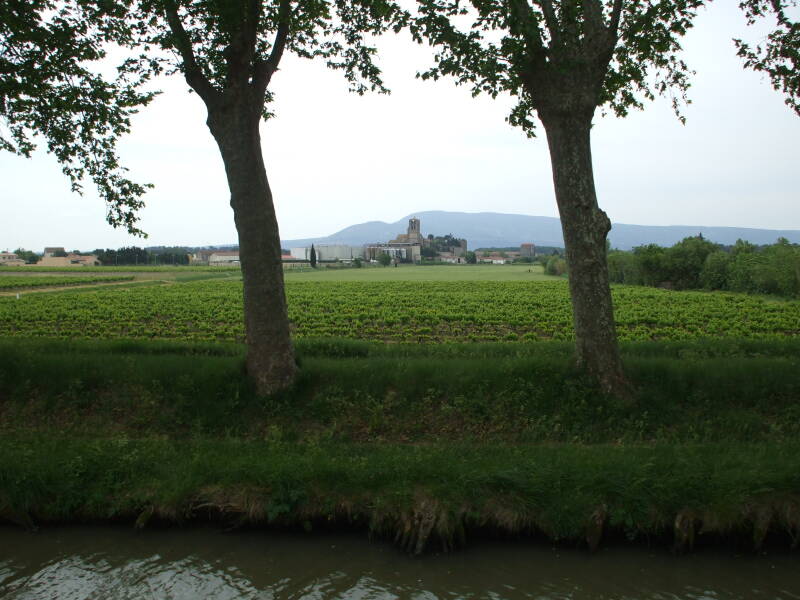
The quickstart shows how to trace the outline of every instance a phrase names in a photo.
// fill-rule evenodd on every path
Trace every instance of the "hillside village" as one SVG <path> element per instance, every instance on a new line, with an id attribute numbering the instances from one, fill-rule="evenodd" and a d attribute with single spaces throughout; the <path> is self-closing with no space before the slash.
<path id="1" fill-rule="evenodd" d="M 63 247 L 46 247 L 41 257 L 31 252 L 20 253 L 14 252 L 0 252 L 0 265 L 13 266 L 19 266 L 27 264 L 35 264 L 39 266 L 52 267 L 62 267 L 101 266 L 102 263 L 96 254 L 83 254 L 76 251 L 67 253 Z"/>
<path id="2" fill-rule="evenodd" d="M 335 244 L 324 244 L 295 247 L 282 251 L 282 260 L 286 269 L 307 267 L 311 263 L 312 247 L 316 263 L 359 264 L 363 263 L 408 264 L 433 263 L 456 264 L 478 263 L 489 264 L 508 264 L 520 259 L 531 259 L 536 256 L 536 246 L 532 243 L 522 243 L 518 250 L 487 250 L 474 252 L 468 251 L 468 242 L 449 233 L 443 236 L 422 233 L 420 218 L 411 217 L 406 232 L 397 234 L 394 239 L 359 245 Z M 46 247 L 42 255 L 22 250 L 0 253 L 0 265 L 17 266 L 27 264 L 50 267 L 65 267 L 162 264 L 181 264 L 211 266 L 235 266 L 240 264 L 239 250 L 235 248 L 203 248 L 191 252 L 178 248 L 149 249 L 133 248 L 122 248 L 118 250 L 96 250 L 92 253 L 66 252 L 64 247 Z"/>
<path id="3" fill-rule="evenodd" d="M 394 239 L 384 242 L 378 242 L 357 246 L 338 244 L 314 246 L 317 261 L 341 261 L 348 262 L 358 260 L 370 262 L 379 262 L 380 255 L 387 255 L 394 264 L 403 263 L 419 263 L 425 260 L 434 260 L 445 263 L 461 264 L 467 262 L 467 240 L 455 237 L 450 234 L 442 237 L 437 237 L 431 234 L 424 236 L 421 231 L 421 220 L 415 217 L 409 219 L 406 233 L 400 233 Z M 289 254 L 292 260 L 310 261 L 311 246 L 293 247 Z"/>
<path id="4" fill-rule="evenodd" d="M 406 233 L 399 234 L 392 240 L 357 246 L 339 244 L 317 245 L 314 250 L 318 261 L 348 261 L 363 260 L 369 262 L 379 262 L 380 255 L 388 255 L 394 264 L 432 262 L 451 264 L 481 263 L 498 264 L 506 264 L 522 257 L 533 258 L 536 254 L 535 244 L 525 243 L 521 245 L 519 251 L 486 251 L 478 254 L 468 251 L 468 240 L 448 234 L 442 236 L 422 235 L 420 218 L 413 217 L 409 219 Z M 311 246 L 291 248 L 289 256 L 294 260 L 306 261 L 310 260 Z"/>

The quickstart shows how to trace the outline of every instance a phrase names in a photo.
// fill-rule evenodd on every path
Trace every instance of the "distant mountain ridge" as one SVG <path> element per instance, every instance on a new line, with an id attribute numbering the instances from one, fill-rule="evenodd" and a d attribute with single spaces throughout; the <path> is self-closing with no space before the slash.
<path id="1" fill-rule="evenodd" d="M 282 247 L 287 248 L 324 244 L 362 245 L 367 243 L 386 242 L 405 232 L 410 218 L 415 217 L 420 218 L 422 234 L 444 235 L 450 233 L 457 237 L 467 239 L 469 248 L 518 246 L 522 243 L 531 242 L 539 246 L 564 247 L 560 218 L 487 212 L 473 213 L 438 211 L 425 211 L 411 214 L 393 223 L 374 221 L 353 225 L 328 236 L 302 239 L 282 240 Z M 614 223 L 609 236 L 612 247 L 627 250 L 640 245 L 654 243 L 663 246 L 670 246 L 686 237 L 700 234 L 714 242 L 727 245 L 734 244 L 738 238 L 756 244 L 772 244 L 781 236 L 793 243 L 800 243 L 800 230 L 775 230 L 751 228 L 680 225 L 662 226 L 651 226 Z"/>

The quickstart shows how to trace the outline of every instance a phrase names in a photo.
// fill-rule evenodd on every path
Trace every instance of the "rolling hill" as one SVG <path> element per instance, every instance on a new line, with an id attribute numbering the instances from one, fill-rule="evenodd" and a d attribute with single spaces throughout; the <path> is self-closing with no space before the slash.
<path id="1" fill-rule="evenodd" d="M 385 242 L 406 231 L 409 218 L 416 217 L 420 219 L 423 234 L 444 235 L 448 233 L 467 239 L 469 248 L 517 246 L 525 242 L 532 242 L 539 246 L 550 246 L 563 247 L 563 237 L 559 218 L 486 212 L 473 213 L 438 211 L 426 211 L 409 215 L 393 223 L 374 221 L 353 225 L 325 237 L 287 240 L 281 240 L 284 248 L 307 246 L 313 243 L 318 245 L 333 244 L 362 245 L 368 243 Z M 661 226 L 651 226 L 614 223 L 609 236 L 612 247 L 626 250 L 644 244 L 653 243 L 663 246 L 670 246 L 686 237 L 701 234 L 709 240 L 726 245 L 735 243 L 738 238 L 757 244 L 771 244 L 782 236 L 794 243 L 800 243 L 800 230 L 773 230 L 750 228 L 681 225 Z"/>

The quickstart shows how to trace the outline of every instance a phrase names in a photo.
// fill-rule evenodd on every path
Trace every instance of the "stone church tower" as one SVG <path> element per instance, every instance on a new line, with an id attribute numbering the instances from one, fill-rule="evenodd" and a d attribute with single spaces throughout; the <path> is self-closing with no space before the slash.
<path id="1" fill-rule="evenodd" d="M 410 219 L 406 234 L 399 234 L 396 239 L 390 241 L 389 244 L 401 244 L 422 246 L 427 245 L 427 239 L 423 238 L 421 231 L 420 219 L 414 217 Z"/>

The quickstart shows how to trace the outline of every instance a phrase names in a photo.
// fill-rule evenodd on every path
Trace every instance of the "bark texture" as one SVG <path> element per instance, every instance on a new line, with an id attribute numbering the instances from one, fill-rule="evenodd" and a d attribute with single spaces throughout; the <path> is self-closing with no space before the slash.
<path id="1" fill-rule="evenodd" d="M 271 394 L 290 385 L 297 371 L 291 339 L 284 284 L 279 232 L 272 196 L 262 155 L 259 128 L 261 104 L 257 98 L 250 99 L 246 89 L 240 95 L 228 94 L 225 101 L 209 107 L 208 126 L 218 145 L 224 164 L 231 196 L 230 201 L 238 234 L 244 293 L 244 312 L 247 343 L 247 370 L 261 394 Z"/>
<path id="2" fill-rule="evenodd" d="M 225 12 L 226 37 L 230 38 L 224 52 L 224 78 L 209 65 L 204 68 L 196 56 L 194 42 L 183 26 L 177 0 L 163 0 L 162 10 L 172 35 L 171 46 L 181 55 L 181 68 L 188 84 L 202 99 L 208 110 L 207 124 L 218 145 L 225 167 L 238 236 L 244 293 L 244 314 L 247 348 L 247 371 L 260 394 L 271 394 L 291 385 L 297 371 L 291 339 L 285 295 L 278 226 L 260 144 L 259 126 L 269 83 L 279 64 L 289 33 L 290 0 L 280 0 L 277 30 L 269 57 L 259 57 L 256 49 L 263 8 L 263 2 L 231 3 Z"/>
<path id="3" fill-rule="evenodd" d="M 576 344 L 577 363 L 591 375 L 605 392 L 620 397 L 628 397 L 628 385 L 624 375 L 617 341 L 607 264 L 606 239 L 611 225 L 606 213 L 599 208 L 594 183 L 590 138 L 591 126 L 595 111 L 600 102 L 604 79 L 613 50 L 619 13 L 615 8 L 611 28 L 604 28 L 596 12 L 587 14 L 587 33 L 582 37 L 567 23 L 561 29 L 554 14 L 549 15 L 547 25 L 552 37 L 548 61 L 540 39 L 533 41 L 533 56 L 522 72 L 523 84 L 546 131 L 551 159 L 555 193 L 560 215 L 568 265 Z"/>
<path id="4" fill-rule="evenodd" d="M 608 273 L 606 250 L 606 237 L 611 228 L 609 217 L 598 206 L 593 174 L 590 141 L 590 132 L 593 110 L 548 113 L 540 111 L 547 136 L 552 165 L 555 192 L 561 220 L 567 258 L 576 340 L 577 363 L 596 378 L 604 392 L 620 396 L 625 394 L 626 385 L 617 341 Z"/>

